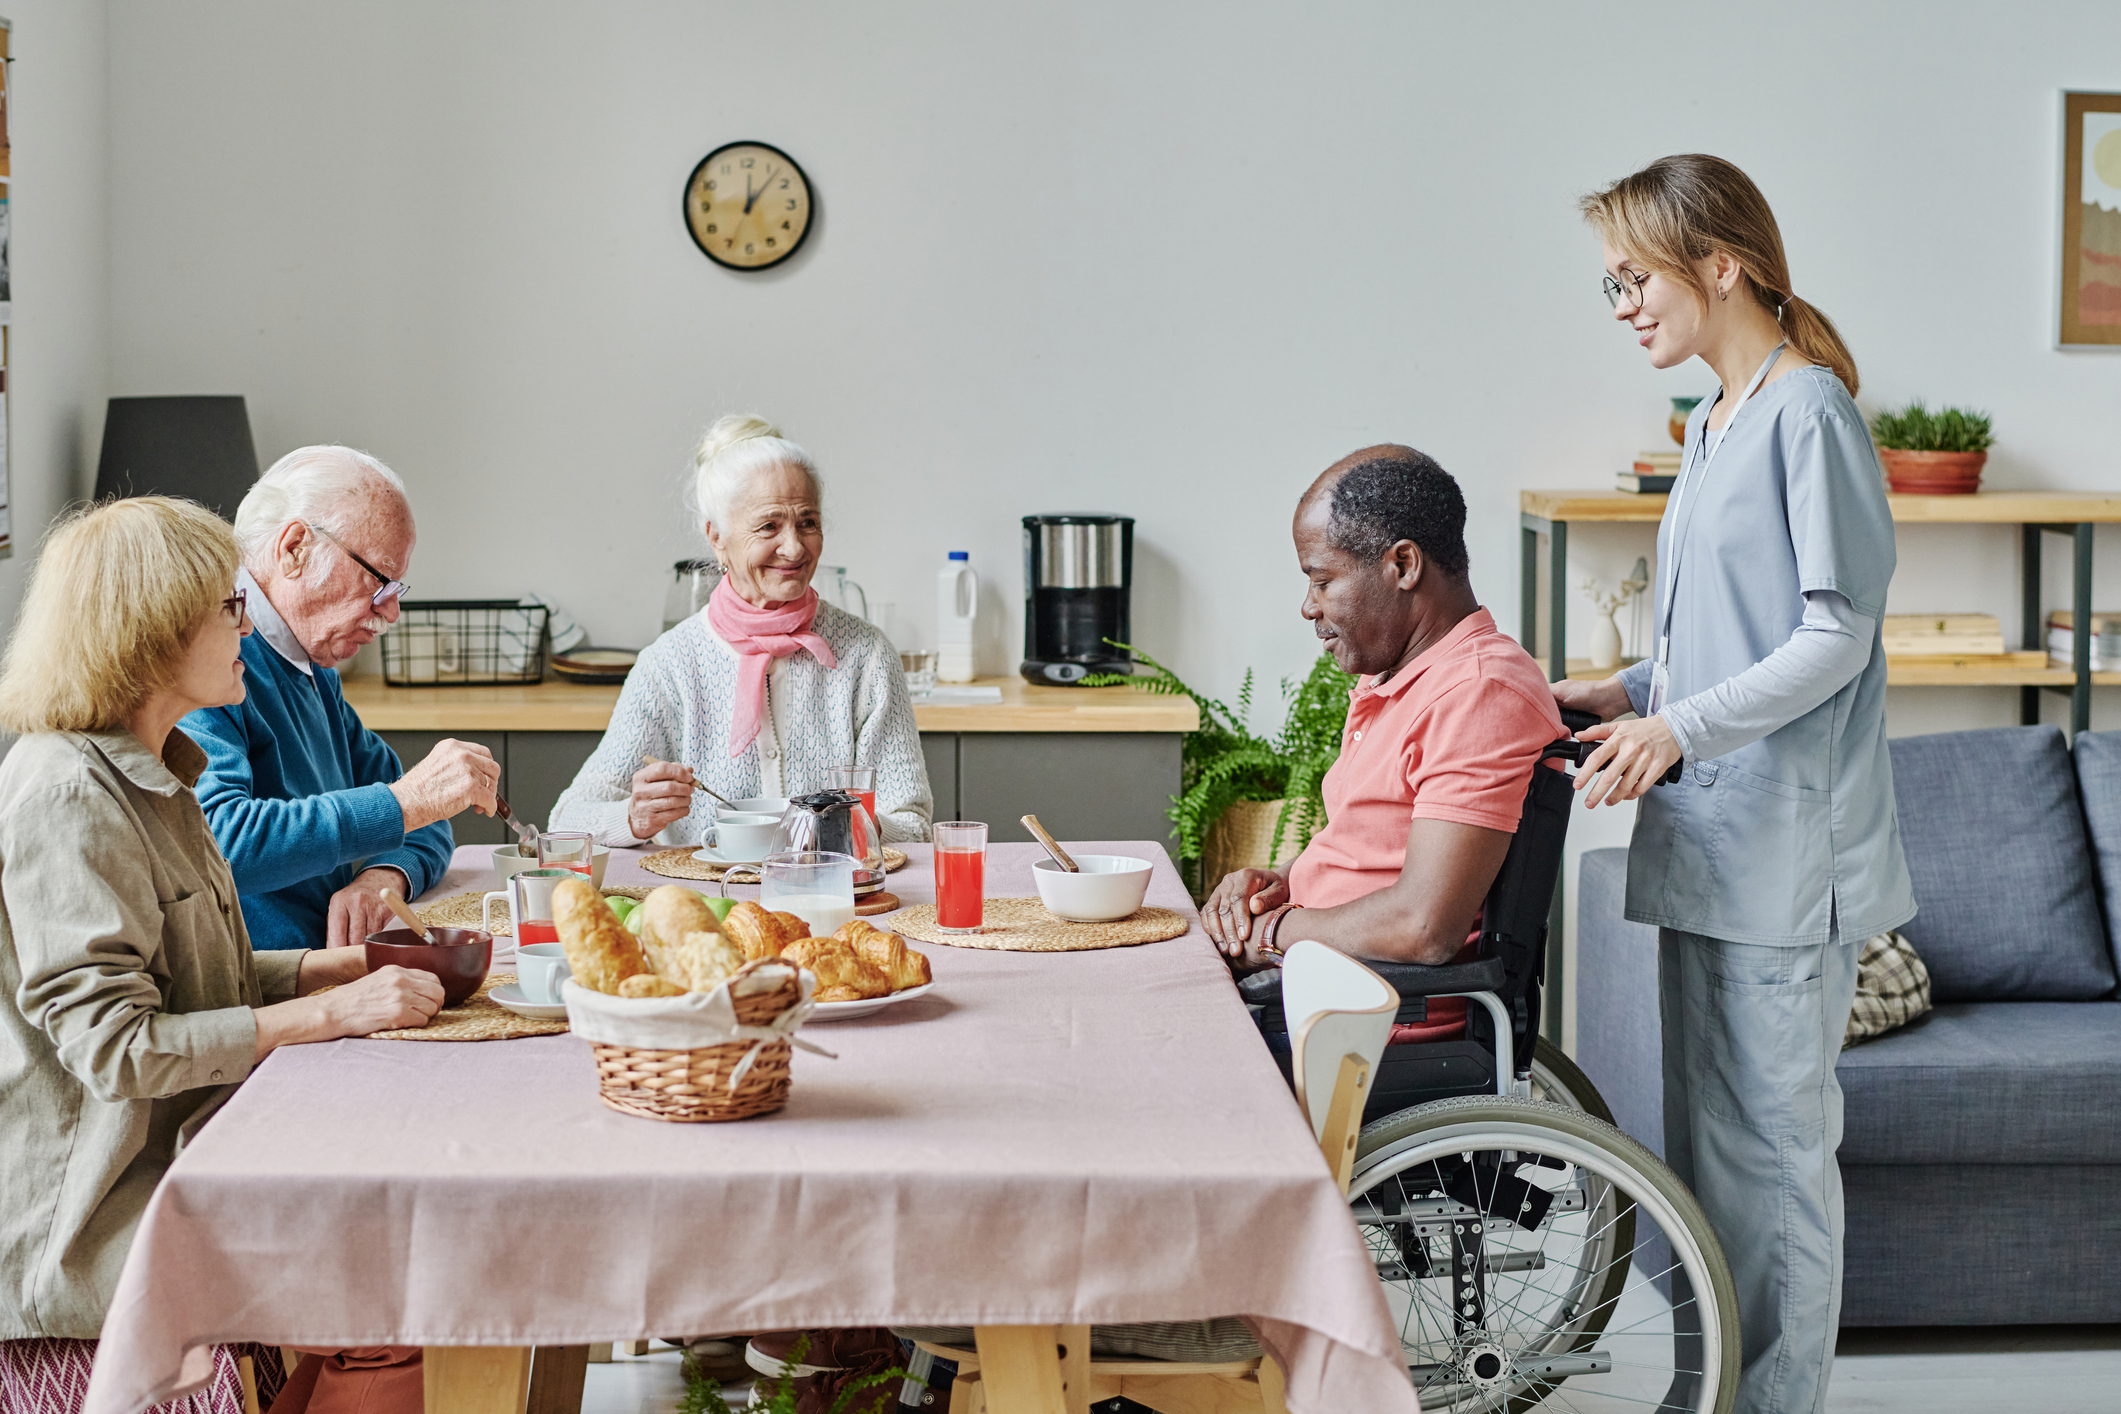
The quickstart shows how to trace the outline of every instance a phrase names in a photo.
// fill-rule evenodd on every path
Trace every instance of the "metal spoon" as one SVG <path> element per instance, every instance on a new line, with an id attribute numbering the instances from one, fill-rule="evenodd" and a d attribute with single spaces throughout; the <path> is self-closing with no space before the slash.
<path id="1" fill-rule="evenodd" d="M 1028 814 L 1020 818 L 1023 824 L 1048 852 L 1062 871 L 1073 873 L 1081 872 L 1077 864 L 1041 825 L 1035 815 Z"/>
<path id="2" fill-rule="evenodd" d="M 693 789 L 705 792 L 722 805 L 728 807 L 734 812 L 737 808 L 735 804 L 695 779 L 691 784 Z M 646 756 L 644 760 L 645 764 L 670 764 L 652 756 Z"/>
<path id="3" fill-rule="evenodd" d="M 496 817 L 508 823 L 517 833 L 521 849 L 527 857 L 535 859 L 537 855 L 537 842 L 539 834 L 535 827 L 525 824 L 516 818 L 505 799 L 496 792 Z"/>
<path id="4" fill-rule="evenodd" d="M 423 943 L 433 944 L 432 935 L 424 924 L 395 890 L 388 888 L 379 889 L 379 895 L 396 916 L 410 929 L 420 936 Z"/>

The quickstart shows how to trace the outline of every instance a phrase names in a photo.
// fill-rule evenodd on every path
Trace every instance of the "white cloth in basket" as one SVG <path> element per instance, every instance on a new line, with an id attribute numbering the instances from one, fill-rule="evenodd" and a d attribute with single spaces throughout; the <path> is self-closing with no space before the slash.
<path id="1" fill-rule="evenodd" d="M 748 1070 L 763 1043 L 782 1038 L 822 1054 L 832 1054 L 796 1038 L 795 1033 L 814 1010 L 815 974 L 788 964 L 769 963 L 746 973 L 713 991 L 666 998 L 623 998 L 581 987 L 568 978 L 562 991 L 571 1031 L 591 1042 L 639 1049 L 690 1050 L 747 1039 L 754 1044 L 729 1081 L 732 1090 Z M 737 1020 L 733 994 L 748 996 L 782 987 L 790 970 L 796 972 L 800 999 L 769 1024 L 747 1025 Z"/>

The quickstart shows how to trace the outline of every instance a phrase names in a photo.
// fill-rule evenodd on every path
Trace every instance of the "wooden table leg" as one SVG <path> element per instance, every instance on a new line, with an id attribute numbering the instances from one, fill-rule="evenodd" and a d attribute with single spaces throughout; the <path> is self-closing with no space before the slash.
<path id="1" fill-rule="evenodd" d="M 426 1346 L 423 1361 L 425 1414 L 525 1414 L 533 1354 L 529 1347 L 490 1347 Z"/>
<path id="2" fill-rule="evenodd" d="M 536 1347 L 533 1359 L 526 1414 L 581 1414 L 589 1351 L 588 1346 Z"/>
<path id="3" fill-rule="evenodd" d="M 1069 1414 L 1059 1358 L 1060 1328 L 1053 1326 L 982 1326 L 974 1328 L 988 1414 Z"/>

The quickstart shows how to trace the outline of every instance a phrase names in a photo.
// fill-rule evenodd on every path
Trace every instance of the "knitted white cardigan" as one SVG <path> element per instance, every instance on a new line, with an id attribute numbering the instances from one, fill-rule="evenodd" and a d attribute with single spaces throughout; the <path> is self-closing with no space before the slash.
<path id="1" fill-rule="evenodd" d="M 705 608 L 647 646 L 628 676 L 603 740 L 553 808 L 549 829 L 589 830 L 607 847 L 635 847 L 626 816 L 632 776 L 650 755 L 691 766 L 697 779 L 728 798 L 799 795 L 827 788 L 829 767 L 851 764 L 875 766 L 879 823 L 885 841 L 928 841 L 933 798 L 910 699 L 895 648 L 876 627 L 821 601 L 812 627 L 831 647 L 838 666 L 827 670 L 806 652 L 770 662 L 766 710 L 758 737 L 734 759 L 727 753 L 739 655 L 708 626 Z M 698 844 L 712 819 L 713 801 L 695 792 L 693 812 L 656 836 L 667 845 Z"/>

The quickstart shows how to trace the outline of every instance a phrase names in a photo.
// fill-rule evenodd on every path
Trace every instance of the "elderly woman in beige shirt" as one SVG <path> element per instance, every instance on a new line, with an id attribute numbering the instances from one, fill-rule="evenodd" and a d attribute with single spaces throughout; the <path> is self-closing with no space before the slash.
<path id="1" fill-rule="evenodd" d="M 110 503 L 65 520 L 50 537 L 28 591 L 0 678 L 0 726 L 22 734 L 0 767 L 0 1178 L 0 1358 L 16 1375 L 76 1368 L 90 1356 L 135 1228 L 163 1171 L 223 1098 L 275 1047 L 424 1023 L 442 1004 L 435 978 L 393 967 L 369 974 L 359 948 L 252 953 L 231 876 L 192 790 L 206 757 L 175 725 L 189 711 L 243 700 L 239 639 L 249 630 L 230 527 L 194 503 L 147 496 Z M 374 1410 L 420 1400 L 417 1352 L 367 1351 L 306 1361 L 277 1410 L 323 1409 L 363 1386 Z"/>

